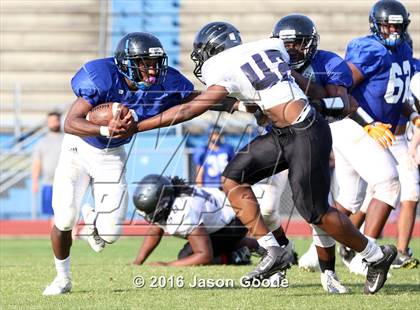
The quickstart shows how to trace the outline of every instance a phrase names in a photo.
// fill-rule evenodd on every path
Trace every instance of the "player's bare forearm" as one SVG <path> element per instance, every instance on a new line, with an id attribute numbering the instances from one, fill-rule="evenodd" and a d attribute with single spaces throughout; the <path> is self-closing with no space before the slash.
<path id="1" fill-rule="evenodd" d="M 64 127 L 64 132 L 82 137 L 91 136 L 100 136 L 100 126 L 92 123 L 86 120 L 86 116 L 92 107 L 89 103 L 82 98 L 77 98 L 75 102 L 72 105 L 69 111 L 65 120 Z"/>
<path id="2" fill-rule="evenodd" d="M 227 96 L 228 93 L 223 86 L 211 86 L 204 92 L 191 101 L 171 108 L 153 117 L 140 122 L 137 127 L 139 133 L 140 132 L 162 127 L 166 127 L 187 121 L 195 117 L 200 115 L 210 109 L 214 105 Z"/>
<path id="3" fill-rule="evenodd" d="M 144 262 L 159 244 L 161 240 L 163 234 L 163 230 L 159 227 L 154 225 L 150 227 L 144 240 L 137 256 L 133 263 L 133 264 L 140 265 Z"/>
<path id="4" fill-rule="evenodd" d="M 64 132 L 82 137 L 93 136 L 99 136 L 100 134 L 100 126 L 91 123 L 85 119 L 84 118 L 76 117 L 72 117 L 70 118 L 66 118 L 66 119 L 64 127 Z"/>
<path id="5" fill-rule="evenodd" d="M 311 81 L 296 71 L 292 69 L 292 75 L 299 86 L 305 93 L 307 96 L 313 99 L 320 99 L 328 97 L 327 91 L 326 91 L 324 87 L 316 83 Z"/>
<path id="6" fill-rule="evenodd" d="M 200 164 L 196 169 L 196 176 L 195 183 L 196 181 L 196 186 L 201 187 L 203 186 L 203 179 L 204 169 Z"/>
<path id="7" fill-rule="evenodd" d="M 325 87 L 326 93 L 327 91 L 327 96 L 330 98 L 340 97 L 343 101 L 344 107 L 341 113 L 341 116 L 346 116 L 351 113 L 355 111 L 356 111 L 357 107 L 351 104 L 348 92 L 348 90 L 343 86 L 328 84 Z M 355 101 L 353 102 L 357 104 L 357 100 L 353 100 Z"/>

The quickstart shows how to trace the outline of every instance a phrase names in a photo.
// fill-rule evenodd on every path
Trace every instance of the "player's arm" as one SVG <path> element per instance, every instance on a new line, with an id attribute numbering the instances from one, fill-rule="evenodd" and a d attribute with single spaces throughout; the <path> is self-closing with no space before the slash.
<path id="1" fill-rule="evenodd" d="M 199 165 L 197 165 L 196 170 L 196 176 L 195 183 L 196 181 L 196 186 L 201 187 L 203 186 L 203 180 L 204 170 L 203 166 Z"/>
<path id="2" fill-rule="evenodd" d="M 205 112 L 222 100 L 227 97 L 228 93 L 224 87 L 216 85 L 209 87 L 207 90 L 199 95 L 191 101 L 180 105 L 175 106 L 155 116 L 140 122 L 137 126 L 138 131 L 141 132 L 157 128 L 170 126 L 187 121 Z"/>
<path id="3" fill-rule="evenodd" d="M 313 99 L 320 99 L 328 97 L 327 93 L 324 87 L 315 82 L 313 82 L 308 79 L 296 71 L 291 69 L 291 73 L 297 83 L 302 90 L 304 91 L 307 96 Z"/>
<path id="4" fill-rule="evenodd" d="M 318 107 L 322 114 L 336 117 L 339 116 L 344 116 L 350 114 L 350 105 L 349 101 L 347 88 L 341 85 L 327 84 L 325 87 L 315 82 L 313 82 L 296 71 L 292 69 L 292 75 L 295 79 L 299 86 L 305 93 L 309 97 L 319 103 Z M 330 98 L 332 99 L 325 99 Z M 339 98 L 341 99 L 334 99 Z"/>
<path id="5" fill-rule="evenodd" d="M 193 254 L 184 258 L 180 259 L 170 262 L 165 263 L 159 262 L 153 265 L 178 266 L 184 266 L 203 265 L 210 264 L 212 260 L 213 256 L 213 251 L 211 243 L 210 238 L 204 226 L 201 224 L 194 229 L 188 236 L 187 238 L 192 248 Z"/>
<path id="6" fill-rule="evenodd" d="M 228 96 L 223 99 L 209 108 L 209 110 L 214 111 L 233 113 L 233 112 L 238 110 L 238 108 L 239 100 L 233 97 Z M 200 91 L 194 91 L 181 103 L 187 103 L 192 101 L 193 100 L 203 92 Z"/>
<path id="7" fill-rule="evenodd" d="M 409 119 L 417 129 L 420 129 L 420 116 L 418 112 L 414 110 L 414 108 L 410 105 L 408 101 L 405 101 L 403 104 L 402 108 L 402 112 L 401 114 Z"/>
<path id="8" fill-rule="evenodd" d="M 120 120 L 113 120 L 109 126 L 100 126 L 92 123 L 87 120 L 86 116 L 93 106 L 84 99 L 79 96 L 74 102 L 70 108 L 67 114 L 64 125 L 64 132 L 82 137 L 91 136 L 110 136 L 111 134 L 115 135 L 119 135 L 127 133 L 127 125 L 132 119 L 131 113 L 128 113 L 124 119 Z"/>
<path id="9" fill-rule="evenodd" d="M 32 189 L 33 193 L 37 193 L 39 190 L 39 180 L 41 173 L 41 161 L 39 158 L 35 157 L 32 162 Z"/>
<path id="10" fill-rule="evenodd" d="M 138 265 L 142 265 L 144 262 L 154 250 L 158 245 L 160 242 L 164 232 L 159 226 L 152 224 L 149 228 L 146 235 L 144 239 L 141 247 L 137 256 L 133 262 L 133 264 Z"/>

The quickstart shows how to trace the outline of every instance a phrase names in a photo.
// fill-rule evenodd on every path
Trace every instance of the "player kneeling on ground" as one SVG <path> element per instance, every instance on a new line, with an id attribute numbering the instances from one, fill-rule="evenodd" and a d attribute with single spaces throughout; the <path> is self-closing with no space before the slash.
<path id="1" fill-rule="evenodd" d="M 133 203 L 146 220 L 153 224 L 149 229 L 134 264 L 142 265 L 148 257 L 158 245 L 164 233 L 189 240 L 180 251 L 177 260 L 170 262 L 154 262 L 150 265 L 167 266 L 186 266 L 212 264 L 229 264 L 242 265 L 251 263 L 250 252 L 260 252 L 258 243 L 255 239 L 246 237 L 248 230 L 236 216 L 232 208 L 225 204 L 228 202 L 223 192 L 216 188 L 201 188 L 185 184 L 184 180 L 177 177 L 172 178 L 151 174 L 141 180 L 133 196 Z M 276 273 L 273 278 L 282 277 L 281 273 Z"/>

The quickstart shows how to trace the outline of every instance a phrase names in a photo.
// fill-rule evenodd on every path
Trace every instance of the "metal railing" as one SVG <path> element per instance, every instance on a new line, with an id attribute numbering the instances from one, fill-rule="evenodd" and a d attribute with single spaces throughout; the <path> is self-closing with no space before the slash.
<path id="1" fill-rule="evenodd" d="M 30 146 L 36 141 L 48 132 L 48 128 L 37 126 L 37 130 L 33 131 L 22 140 L 18 142 L 10 149 L 2 149 L 0 157 L 0 194 L 4 194 L 8 190 L 27 177 L 31 174 L 31 155 Z"/>

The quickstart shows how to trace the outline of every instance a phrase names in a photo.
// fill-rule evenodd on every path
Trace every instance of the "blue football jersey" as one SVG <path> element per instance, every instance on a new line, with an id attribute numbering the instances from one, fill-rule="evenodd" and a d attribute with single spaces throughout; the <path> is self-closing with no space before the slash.
<path id="1" fill-rule="evenodd" d="M 402 103 L 409 97 L 409 87 L 410 81 L 413 71 L 413 64 L 412 51 L 409 45 L 405 41 L 394 50 L 388 49 L 372 36 L 367 36 L 352 40 L 347 47 L 345 60 L 355 65 L 364 76 L 364 80 L 352 90 L 352 94 L 361 106 L 374 120 L 391 124 L 394 131 L 399 119 L 402 108 Z"/>
<path id="2" fill-rule="evenodd" d="M 352 84 L 352 75 L 350 69 L 346 63 L 341 57 L 336 54 L 332 52 L 322 50 L 318 50 L 309 64 L 302 73 L 302 75 L 323 86 L 325 86 L 329 84 L 333 85 L 342 86 L 346 88 L 350 88 Z"/>
<path id="3" fill-rule="evenodd" d="M 172 107 L 181 103 L 184 99 L 190 95 L 193 90 L 193 84 L 178 71 L 169 66 L 164 82 L 160 85 L 152 85 L 146 90 L 130 91 L 123 75 L 119 73 L 113 57 L 94 60 L 87 63 L 78 71 L 71 81 L 72 89 L 76 96 L 81 97 L 94 106 L 107 102 L 118 102 L 134 110 L 140 121 L 154 116 Z M 109 139 L 105 137 L 100 136 L 96 137 L 82 137 L 86 142 L 97 148 L 116 147 L 130 142 L 131 138 L 123 139 Z"/>
<path id="4" fill-rule="evenodd" d="M 193 160 L 196 165 L 202 166 L 203 172 L 203 186 L 210 187 L 219 187 L 221 184 L 221 177 L 224 170 L 228 163 L 234 156 L 234 152 L 233 147 L 227 144 L 221 144 L 217 150 L 211 150 L 206 147 L 202 147 L 194 153 Z"/>

